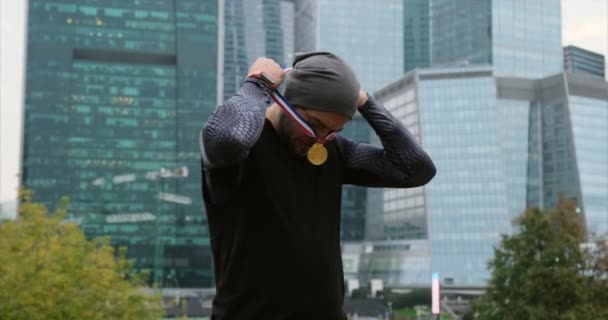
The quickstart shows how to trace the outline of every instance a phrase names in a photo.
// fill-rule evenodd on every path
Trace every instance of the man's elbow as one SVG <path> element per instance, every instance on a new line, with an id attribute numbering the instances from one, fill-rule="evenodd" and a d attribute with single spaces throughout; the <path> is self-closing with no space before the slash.
<path id="1" fill-rule="evenodd" d="M 227 131 L 219 133 L 211 130 L 205 131 L 206 127 L 201 133 L 200 140 L 200 151 L 203 164 L 208 168 L 220 168 L 233 166 L 245 160 L 248 156 L 251 146 L 241 141 L 234 131 Z"/>
<path id="2" fill-rule="evenodd" d="M 430 159 L 423 167 L 421 177 L 420 176 L 421 181 L 421 185 L 425 185 L 429 183 L 435 176 L 437 172 L 437 170 L 434 164 Z"/>
<path id="3" fill-rule="evenodd" d="M 430 159 L 426 159 L 422 161 L 417 165 L 412 168 L 413 176 L 409 183 L 408 187 L 418 187 L 423 186 L 427 184 L 435 177 L 437 170 L 433 162 Z"/>

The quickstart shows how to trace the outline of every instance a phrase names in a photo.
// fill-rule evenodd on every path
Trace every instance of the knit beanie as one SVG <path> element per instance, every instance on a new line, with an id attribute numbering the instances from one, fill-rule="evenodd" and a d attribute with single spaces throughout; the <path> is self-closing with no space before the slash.
<path id="1" fill-rule="evenodd" d="M 310 52 L 296 55 L 293 64 L 293 69 L 286 75 L 284 95 L 291 105 L 307 109 L 312 109 L 333 112 L 352 117 L 357 110 L 360 85 L 352 69 L 342 60 L 334 54 L 327 52 Z"/>

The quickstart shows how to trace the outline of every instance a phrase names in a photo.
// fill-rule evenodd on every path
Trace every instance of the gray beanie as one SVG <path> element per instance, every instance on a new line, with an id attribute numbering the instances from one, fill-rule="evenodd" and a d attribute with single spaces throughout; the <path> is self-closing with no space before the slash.
<path id="1" fill-rule="evenodd" d="M 297 54 L 294 60 L 292 71 L 286 75 L 284 96 L 291 105 L 305 108 L 340 113 L 352 118 L 358 106 L 358 98 L 360 86 L 356 76 L 350 67 L 342 60 L 334 54 L 327 52 L 312 52 L 308 53 Z"/>

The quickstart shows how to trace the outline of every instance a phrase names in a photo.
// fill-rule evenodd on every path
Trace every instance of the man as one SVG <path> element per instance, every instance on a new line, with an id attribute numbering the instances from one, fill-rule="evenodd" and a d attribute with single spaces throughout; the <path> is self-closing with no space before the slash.
<path id="1" fill-rule="evenodd" d="M 248 77 L 239 91 L 211 114 L 201 134 L 201 152 L 203 167 L 203 196 L 206 205 L 215 270 L 217 294 L 213 302 L 213 319 L 346 319 L 342 310 L 344 293 L 340 243 L 340 214 L 342 185 L 347 184 L 378 187 L 416 187 L 428 183 L 436 172 L 430 157 L 419 147 L 410 133 L 374 99 L 361 90 L 355 74 L 339 57 L 325 51 L 297 55 L 285 82 L 285 100 L 275 90 L 283 80 L 284 71 L 270 59 L 260 58 L 251 66 Z M 361 144 L 335 134 L 351 119 L 357 109 L 380 137 L 383 147 Z"/>

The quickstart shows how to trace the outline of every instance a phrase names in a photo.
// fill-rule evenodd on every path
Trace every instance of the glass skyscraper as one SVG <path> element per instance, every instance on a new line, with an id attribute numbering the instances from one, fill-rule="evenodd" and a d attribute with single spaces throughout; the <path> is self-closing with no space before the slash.
<path id="1" fill-rule="evenodd" d="M 200 157 L 198 149 L 198 134 L 204 122 L 217 103 L 218 27 L 218 1 L 182 0 L 178 1 L 138 0 L 127 2 L 103 0 L 54 1 L 29 0 L 22 184 L 35 191 L 35 199 L 53 207 L 61 196 L 69 195 L 72 218 L 79 221 L 88 237 L 110 236 L 113 244 L 126 246 L 137 268 L 152 270 L 155 281 L 165 287 L 211 287 L 213 279 L 208 234 L 200 196 Z"/>
<path id="2" fill-rule="evenodd" d="M 427 0 L 428 10 L 415 0 L 405 0 L 404 25 L 425 30 L 424 18 L 415 15 L 429 15 L 429 32 L 424 31 L 415 38 L 404 34 L 406 71 L 419 68 L 376 92 L 388 109 L 406 124 L 435 162 L 439 172 L 431 183 L 421 188 L 398 190 L 387 189 L 382 192 L 383 213 L 367 215 L 367 238 L 381 244 L 383 240 L 400 242 L 429 241 L 430 261 L 424 283 L 409 282 L 404 278 L 397 284 L 387 276 L 382 278 L 396 286 L 428 285 L 431 272 L 440 272 L 445 284 L 459 286 L 484 286 L 488 277 L 487 264 L 500 237 L 513 231 L 511 223 L 526 207 L 534 205 L 549 209 L 556 204 L 560 193 L 575 198 L 591 230 L 603 233 L 608 210 L 607 167 L 604 143 L 608 134 L 605 124 L 606 83 L 600 81 L 564 73 L 561 42 L 561 6 L 559 0 L 519 0 L 505 1 L 475 0 Z M 424 37 L 428 34 L 429 62 L 407 57 L 412 45 L 422 41 L 419 50 L 425 50 Z M 394 260 L 402 273 L 409 267 Z M 581 124 L 591 118 L 596 117 L 589 127 Z M 367 254 L 371 260 L 381 257 Z"/>
<path id="3" fill-rule="evenodd" d="M 584 73 L 594 75 L 604 79 L 605 75 L 605 56 L 582 48 L 570 45 L 565 47 L 564 48 L 564 69 L 569 72 L 576 73 Z"/>
<path id="4" fill-rule="evenodd" d="M 363 89 L 372 92 L 400 77 L 403 73 L 403 0 L 384 0 L 381 5 L 376 3 L 362 0 L 304 0 L 296 2 L 296 39 L 302 37 L 302 40 L 296 40 L 295 51 L 311 51 L 316 50 L 333 52 L 345 60 L 353 69 L 358 76 Z"/>
<path id="5" fill-rule="evenodd" d="M 385 189 L 384 194 L 384 238 L 388 240 L 411 241 L 422 235 L 430 241 L 428 278 L 422 277 L 425 283 L 418 283 L 406 277 L 399 283 L 380 272 L 378 276 L 397 286 L 424 285 L 432 272 L 440 272 L 445 284 L 460 286 L 484 286 L 488 278 L 487 263 L 493 254 L 493 246 L 498 244 L 501 235 L 512 232 L 512 221 L 528 206 L 555 207 L 560 194 L 575 199 L 590 231 L 600 234 L 608 232 L 608 87 L 601 79 L 582 75 L 563 73 L 537 80 L 495 76 L 491 67 L 469 66 L 461 68 L 419 70 L 380 90 L 377 94 L 391 112 L 401 120 L 417 138 L 436 164 L 439 174 L 426 186 L 413 189 Z M 396 261 L 402 272 L 410 267 Z M 363 271 L 362 277 L 379 270 Z M 373 266 L 374 262 L 362 263 Z"/>
<path id="6" fill-rule="evenodd" d="M 608 88 L 604 82 L 604 87 L 599 86 L 599 81 L 598 86 L 602 91 L 596 91 L 597 96 L 591 96 L 577 93 L 570 89 L 567 102 L 570 124 L 569 132 L 572 136 L 572 144 L 574 148 L 570 150 L 576 161 L 568 164 L 577 168 L 577 178 L 580 189 L 576 193 L 580 194 L 579 203 L 588 228 L 597 234 L 608 234 Z M 574 77 L 570 77 L 568 83 L 570 85 L 575 82 Z M 554 190 L 560 190 L 558 186 L 553 186 Z"/>
<path id="7" fill-rule="evenodd" d="M 385 239 L 429 239 L 432 258 L 426 278 L 422 276 L 423 283 L 412 283 L 408 285 L 426 285 L 430 278 L 430 270 L 441 273 L 442 277 L 451 281 L 468 285 L 482 283 L 487 275 L 485 260 L 492 255 L 492 245 L 497 243 L 501 234 L 510 232 L 510 221 L 508 217 L 507 192 L 509 186 L 505 178 L 511 155 L 503 150 L 510 146 L 502 144 L 500 125 L 501 120 L 499 107 L 496 102 L 495 87 L 491 67 L 470 67 L 459 69 L 431 69 L 415 72 L 377 92 L 377 96 L 384 101 L 388 109 L 406 125 L 430 155 L 438 169 L 438 174 L 431 183 L 423 187 L 411 189 L 386 189 L 384 193 Z M 527 148 L 519 156 L 526 159 Z M 527 162 L 522 163 L 525 175 Z"/>
<path id="8" fill-rule="evenodd" d="M 527 194 L 527 205 L 534 205 L 543 208 L 552 208 L 558 203 L 560 194 L 577 200 L 578 210 L 585 219 L 589 231 L 599 234 L 605 234 L 608 229 L 608 85 L 600 78 L 573 73 L 564 73 L 538 80 L 525 82 L 520 79 L 506 78 L 497 78 L 498 95 L 500 99 L 513 99 L 530 105 L 529 118 L 529 180 Z"/>
<path id="9" fill-rule="evenodd" d="M 280 65 L 284 67 L 290 66 L 294 49 L 294 2 L 283 0 L 224 0 L 224 50 L 223 57 L 224 61 L 223 70 L 223 98 L 228 99 L 238 90 L 245 79 L 250 65 L 259 57 L 267 57 L 273 59 Z"/>
<path id="10" fill-rule="evenodd" d="M 449 0 L 433 0 L 429 2 L 431 7 L 430 11 L 431 27 L 431 49 L 433 65 L 466 64 L 491 64 L 492 60 L 491 5 L 491 0 L 463 0 L 459 1 Z"/>
<path id="11" fill-rule="evenodd" d="M 608 87 L 602 78 L 590 78 L 584 75 L 568 73 L 555 79 L 553 89 L 564 93 L 558 98 L 543 100 L 540 123 L 542 124 L 541 137 L 543 152 L 538 162 L 542 169 L 542 207 L 549 208 L 555 206 L 559 198 L 560 193 L 576 199 L 581 213 L 585 219 L 588 229 L 597 234 L 606 234 L 608 230 Z"/>
<path id="12" fill-rule="evenodd" d="M 496 75 L 513 77 L 540 78 L 550 76 L 563 71 L 563 56 L 561 40 L 561 0 L 513 0 L 511 1 L 492 1 L 491 17 L 492 51 L 492 63 Z"/>
<path id="13" fill-rule="evenodd" d="M 428 0 L 404 0 L 403 5 L 403 33 L 404 55 L 403 63 L 404 65 L 404 73 L 416 68 L 425 68 L 430 66 L 430 6 L 431 2 Z"/>
<path id="14" fill-rule="evenodd" d="M 480 0 L 432 0 L 430 13 L 431 17 L 431 66 L 479 64 L 493 65 L 495 75 L 534 78 L 541 78 L 561 72 L 563 68 L 563 58 L 561 40 L 561 0 L 518 0 L 502 1 Z"/>

